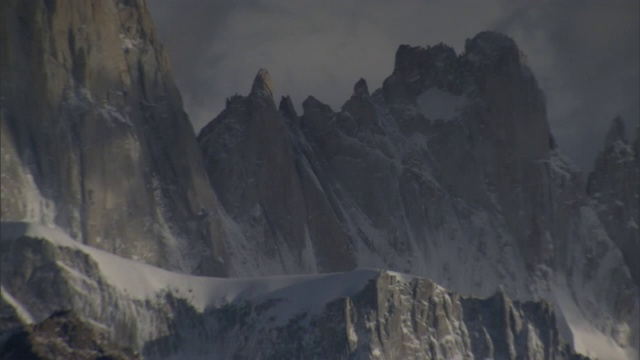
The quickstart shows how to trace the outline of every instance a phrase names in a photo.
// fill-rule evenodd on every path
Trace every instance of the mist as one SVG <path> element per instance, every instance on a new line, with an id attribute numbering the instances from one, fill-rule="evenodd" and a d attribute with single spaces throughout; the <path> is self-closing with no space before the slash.
<path id="1" fill-rule="evenodd" d="M 250 0 L 229 1 L 213 0 L 150 0 L 148 4 L 161 40 L 167 48 L 175 77 L 194 127 L 198 131 L 224 109 L 225 99 L 235 94 L 247 94 L 258 68 L 268 68 L 278 96 L 290 94 L 297 107 L 310 94 L 337 110 L 350 97 L 355 82 L 361 77 L 366 79 L 371 90 L 380 87 L 384 78 L 391 74 L 396 49 L 401 44 L 426 46 L 443 42 L 462 52 L 465 40 L 484 30 L 497 30 L 512 36 L 528 57 L 528 61 L 547 97 L 548 115 L 553 133 L 561 149 L 584 171 L 590 170 L 597 153 L 602 147 L 606 131 L 612 118 L 620 114 L 628 124 L 627 134 L 631 135 L 640 118 L 640 52 L 639 1 L 527 1 L 489 0 L 485 1 L 369 0 L 338 1 Z"/>

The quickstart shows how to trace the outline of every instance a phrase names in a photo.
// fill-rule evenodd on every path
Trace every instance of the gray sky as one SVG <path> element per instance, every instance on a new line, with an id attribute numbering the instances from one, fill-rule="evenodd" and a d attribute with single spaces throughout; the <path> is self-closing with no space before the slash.
<path id="1" fill-rule="evenodd" d="M 548 113 L 553 132 L 561 148 L 583 169 L 589 170 L 597 152 L 602 146 L 605 132 L 612 118 L 619 113 L 626 119 L 629 137 L 640 118 L 640 53 L 639 0 L 395 0 L 234 0 L 148 0 L 161 41 L 166 45 L 172 63 L 173 73 L 196 131 L 212 119 L 223 109 L 226 97 L 236 94 L 247 94 L 258 68 L 269 69 L 277 96 L 290 94 L 297 107 L 309 94 L 337 109 L 350 97 L 354 83 L 363 76 L 373 92 L 392 71 L 395 52 L 400 43 L 425 46 L 443 42 L 461 51 L 465 40 L 484 30 L 499 30 L 513 37 L 528 57 L 528 61 L 547 96 Z"/>

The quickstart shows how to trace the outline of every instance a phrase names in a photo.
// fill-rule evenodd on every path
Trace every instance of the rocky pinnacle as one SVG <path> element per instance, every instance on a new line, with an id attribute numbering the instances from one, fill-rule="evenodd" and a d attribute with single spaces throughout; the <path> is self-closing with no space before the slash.
<path id="1" fill-rule="evenodd" d="M 251 91 L 251 95 L 265 95 L 273 99 L 273 94 L 274 94 L 272 82 L 270 75 L 266 69 L 262 68 L 258 72 L 254 80 Z"/>

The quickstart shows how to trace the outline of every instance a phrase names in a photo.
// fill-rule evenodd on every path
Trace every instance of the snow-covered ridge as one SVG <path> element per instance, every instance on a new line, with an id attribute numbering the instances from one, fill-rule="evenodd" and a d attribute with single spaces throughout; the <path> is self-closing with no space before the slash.
<path id="1" fill-rule="evenodd" d="M 310 351 L 316 346 L 327 346 L 321 326 L 335 327 L 337 336 L 344 335 L 349 353 L 360 353 L 366 358 L 403 358 L 412 354 L 418 359 L 432 341 L 437 344 L 436 358 L 449 358 L 455 355 L 477 356 L 482 347 L 472 335 L 488 326 L 464 316 L 494 316 L 495 306 L 513 306 L 517 320 L 512 336 L 534 344 L 542 344 L 540 349 L 522 347 L 514 350 L 532 355 L 539 350 L 553 345 L 546 343 L 536 324 L 542 323 L 555 328 L 555 318 L 545 310 L 545 305 L 519 305 L 507 299 L 503 291 L 486 300 L 464 300 L 429 280 L 395 272 L 366 269 L 340 273 L 232 279 L 196 276 L 172 272 L 123 258 L 101 250 L 80 244 L 55 227 L 23 222 L 3 222 L 1 227 L 2 261 L 2 299 L 23 321 L 43 321 L 51 312 L 30 300 L 31 292 L 40 287 L 33 284 L 25 291 L 21 291 L 22 283 L 12 280 L 28 274 L 34 283 L 39 281 L 38 268 L 46 268 L 46 281 L 65 287 L 64 296 L 50 299 L 54 307 L 70 306 L 85 319 L 112 330 L 115 340 L 138 348 L 149 358 L 179 358 L 220 354 L 223 359 L 257 350 L 265 354 L 293 354 L 291 350 L 277 341 L 272 342 L 264 337 L 271 332 L 308 344 Z M 571 341 L 591 351 L 583 342 L 589 341 L 601 347 L 600 352 L 615 351 L 619 358 L 624 358 L 624 353 L 587 325 L 571 303 L 570 296 L 557 297 L 558 310 L 572 310 L 559 316 L 574 333 Z M 171 349 L 160 346 L 164 339 L 182 339 L 183 342 Z M 398 347 L 390 342 L 401 331 L 406 341 Z M 387 333 L 374 335 L 377 326 L 385 326 Z M 546 350 L 563 354 L 568 350 L 561 347 Z M 42 253 L 33 259 L 34 249 Z M 416 320 L 417 313 L 428 317 Z M 427 315 L 438 312 L 437 319 Z M 123 337 L 135 343 L 127 344 Z"/>
<path id="2" fill-rule="evenodd" d="M 1 242 L 15 241 L 21 237 L 39 238 L 50 242 L 58 247 L 76 249 L 88 255 L 96 261 L 105 280 L 116 288 L 134 299 L 141 300 L 155 299 L 162 292 L 169 291 L 178 296 L 185 296 L 196 310 L 203 311 L 208 308 L 251 299 L 259 301 L 270 299 L 282 299 L 282 312 L 293 314 L 309 309 L 321 308 L 324 303 L 337 298 L 352 295 L 362 289 L 368 281 L 376 277 L 380 271 L 372 269 L 365 269 L 344 273 L 278 276 L 246 278 L 222 278 L 198 276 L 173 272 L 117 256 L 108 252 L 78 243 L 58 228 L 29 223 L 13 222 L 2 222 Z"/>

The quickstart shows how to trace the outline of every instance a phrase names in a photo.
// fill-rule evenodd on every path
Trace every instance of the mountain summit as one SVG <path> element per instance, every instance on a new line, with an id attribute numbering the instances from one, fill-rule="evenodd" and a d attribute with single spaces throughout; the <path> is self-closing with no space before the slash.
<path id="1" fill-rule="evenodd" d="M 273 87 L 271 77 L 266 69 L 260 69 L 257 74 L 254 80 L 251 90 L 251 95 L 258 96 L 266 96 L 273 99 L 274 95 Z"/>

